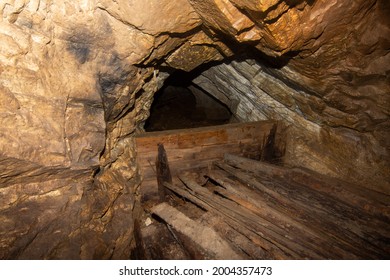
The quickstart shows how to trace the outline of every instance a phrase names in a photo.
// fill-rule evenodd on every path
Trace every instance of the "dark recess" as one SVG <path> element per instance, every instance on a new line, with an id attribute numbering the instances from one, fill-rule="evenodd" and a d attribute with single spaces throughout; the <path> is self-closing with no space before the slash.
<path id="1" fill-rule="evenodd" d="M 226 105 L 225 105 L 208 93 L 199 88 L 190 82 L 196 77 L 205 70 L 201 67 L 193 71 L 187 72 L 178 70 L 172 73 L 165 83 L 161 90 L 156 93 L 154 99 L 150 112 L 150 116 L 147 120 L 144 127 L 145 131 L 158 131 L 176 129 L 182 129 L 225 124 L 230 122 L 232 114 Z"/>

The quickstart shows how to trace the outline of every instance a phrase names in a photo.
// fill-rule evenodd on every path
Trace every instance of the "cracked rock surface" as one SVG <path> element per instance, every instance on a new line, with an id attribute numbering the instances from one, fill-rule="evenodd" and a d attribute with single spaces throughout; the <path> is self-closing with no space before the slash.
<path id="1" fill-rule="evenodd" d="M 127 259 L 133 246 L 133 222 L 139 210 L 137 196 L 140 181 L 133 135 L 141 129 L 148 116 L 154 93 L 162 86 L 165 79 L 176 69 L 191 71 L 206 63 L 214 62 L 193 80 L 194 84 L 206 90 L 228 106 L 236 117 L 243 121 L 266 119 L 280 119 L 288 128 L 286 134 L 287 144 L 285 164 L 298 165 L 350 181 L 384 194 L 390 195 L 389 161 L 390 55 L 390 6 L 387 0 L 176 0 L 122 0 L 116 1 L 94 0 L 25 0 L 18 1 L 4 0 L 0 4 L 0 259 Z"/>

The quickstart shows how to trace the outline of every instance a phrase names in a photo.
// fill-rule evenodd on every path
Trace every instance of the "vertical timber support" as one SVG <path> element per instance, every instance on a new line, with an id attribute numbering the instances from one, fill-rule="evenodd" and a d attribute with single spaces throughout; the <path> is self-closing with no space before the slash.
<path id="1" fill-rule="evenodd" d="M 160 201 L 162 202 L 165 200 L 166 192 L 164 185 L 164 183 L 172 183 L 172 178 L 169 166 L 169 164 L 166 152 L 163 144 L 159 142 L 158 147 L 158 154 L 156 160 L 156 168 L 157 176 L 158 192 Z"/>

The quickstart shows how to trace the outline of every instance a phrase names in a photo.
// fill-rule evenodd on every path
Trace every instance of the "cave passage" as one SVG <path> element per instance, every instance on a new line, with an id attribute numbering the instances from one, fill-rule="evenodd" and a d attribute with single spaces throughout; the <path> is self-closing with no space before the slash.
<path id="1" fill-rule="evenodd" d="M 145 123 L 144 128 L 146 132 L 179 129 L 201 127 L 225 124 L 233 121 L 232 113 L 227 106 L 208 93 L 191 82 L 196 74 L 195 72 L 186 72 L 177 70 L 165 81 L 164 85 L 155 95 L 150 111 L 150 116 Z"/>

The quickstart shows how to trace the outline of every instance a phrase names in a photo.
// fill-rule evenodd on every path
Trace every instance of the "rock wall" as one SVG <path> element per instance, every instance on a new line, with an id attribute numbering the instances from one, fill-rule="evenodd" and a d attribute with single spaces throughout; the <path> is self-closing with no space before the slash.
<path id="1" fill-rule="evenodd" d="M 206 70 L 193 82 L 209 91 L 233 109 L 241 120 L 273 118 L 284 120 L 291 127 L 286 160 L 341 177 L 361 181 L 369 188 L 389 194 L 389 179 L 386 172 L 389 166 L 389 34 L 389 3 L 384 0 L 306 0 L 202 0 L 133 0 L 129 1 L 81 0 L 52 1 L 48 0 L 6 0 L 0 2 L 0 258 L 28 259 L 60 258 L 65 259 L 128 258 L 133 244 L 133 219 L 137 212 L 137 188 L 141 179 L 138 173 L 133 136 L 148 116 L 153 96 L 173 69 L 190 71 L 203 64 L 232 57 L 231 61 Z"/>
<path id="2" fill-rule="evenodd" d="M 194 82 L 227 103 L 241 120 L 274 119 L 283 120 L 291 126 L 286 162 L 299 165 L 364 185 L 365 187 L 388 194 L 390 193 L 389 162 L 389 130 L 390 86 L 389 79 L 390 61 L 389 18 L 385 16 L 390 5 L 385 1 L 237 1 L 191 1 L 207 25 L 219 35 L 233 37 L 238 41 L 250 42 L 261 54 L 255 53 L 246 56 L 255 59 L 229 63 L 214 67 L 200 75 Z M 263 60 L 259 59 L 262 54 Z"/>
<path id="3" fill-rule="evenodd" d="M 288 128 L 283 132 L 286 139 L 286 153 L 284 157 L 284 164 L 294 166 L 302 166 L 334 177 L 338 177 L 376 191 L 390 194 L 388 167 L 387 147 L 381 145 L 381 140 L 385 141 L 382 137 L 386 137 L 388 131 L 380 126 L 375 129 L 371 123 L 369 129 L 373 129 L 375 133 L 361 133 L 354 128 L 347 126 L 347 117 L 342 127 L 329 125 L 333 116 L 320 113 L 334 109 L 323 100 L 298 84 L 297 72 L 292 72 L 288 66 L 278 69 L 267 67 L 252 60 L 236 61 L 212 67 L 193 80 L 195 84 L 207 91 L 226 103 L 239 121 L 251 121 L 272 119 L 281 121 Z M 366 92 L 366 98 L 371 98 L 371 92 Z M 381 136 L 376 139 L 375 134 Z M 338 113 L 348 115 L 341 111 Z"/>
<path id="4" fill-rule="evenodd" d="M 166 1 L 74 1 L 0 1 L 0 103 L 1 124 L 0 145 L 0 189 L 1 195 L 0 226 L 0 258 L 87 258 L 128 258 L 130 254 L 136 187 L 140 180 L 136 167 L 134 146 L 131 136 L 137 127 L 147 116 L 152 96 L 166 76 L 158 73 L 153 64 L 142 66 L 144 62 L 158 60 L 184 42 L 187 35 L 180 39 L 177 34 L 190 33 L 202 23 L 188 2 L 184 0 L 174 3 Z"/>

